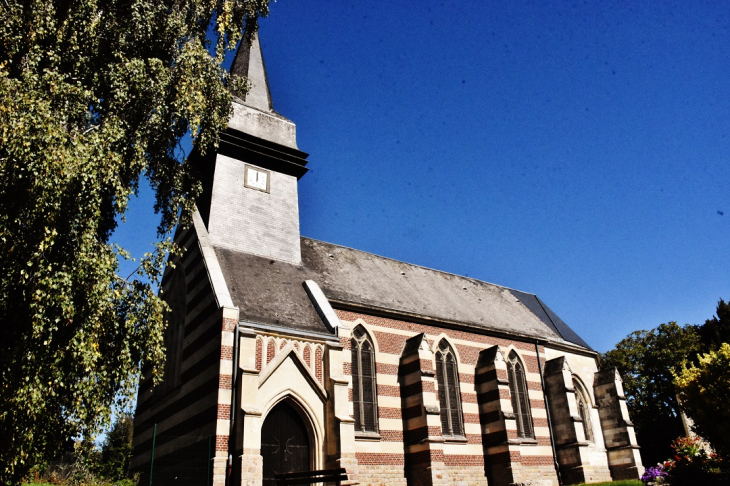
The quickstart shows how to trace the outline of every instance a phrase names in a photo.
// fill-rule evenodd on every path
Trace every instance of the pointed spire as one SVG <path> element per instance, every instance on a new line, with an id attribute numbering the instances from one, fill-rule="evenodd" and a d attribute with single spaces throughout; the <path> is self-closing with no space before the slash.
<path id="1" fill-rule="evenodd" d="M 250 43 L 246 42 L 245 36 L 242 40 L 230 69 L 230 73 L 243 77 L 247 77 L 250 80 L 251 88 L 242 101 L 246 105 L 265 112 L 272 112 L 273 109 L 263 57 L 259 40 L 257 32 L 253 37 Z"/>
<path id="2" fill-rule="evenodd" d="M 298 150 L 296 143 L 296 127 L 294 123 L 274 111 L 269 89 L 258 33 L 248 42 L 242 40 L 230 69 L 230 74 L 247 77 L 252 85 L 244 100 L 234 95 L 232 106 L 234 111 L 229 119 L 228 126 L 231 130 L 290 148 Z"/>

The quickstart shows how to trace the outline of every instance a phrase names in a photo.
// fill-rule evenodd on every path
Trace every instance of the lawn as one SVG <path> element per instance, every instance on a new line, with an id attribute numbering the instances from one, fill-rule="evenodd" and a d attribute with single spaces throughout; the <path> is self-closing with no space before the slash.
<path id="1" fill-rule="evenodd" d="M 589 483 L 583 483 L 575 486 L 644 486 L 642 482 L 638 480 L 625 480 L 621 481 L 611 482 Z M 22 486 L 56 486 L 49 483 L 23 483 Z"/>
<path id="2" fill-rule="evenodd" d="M 575 486 L 644 486 L 642 482 L 638 480 L 625 480 L 621 481 L 611 482 L 589 483 L 583 483 Z M 23 483 L 22 486 L 56 486 L 49 483 Z"/>
<path id="3" fill-rule="evenodd" d="M 645 486 L 640 480 L 622 480 L 620 481 L 609 482 L 591 483 L 582 483 L 576 486 Z"/>

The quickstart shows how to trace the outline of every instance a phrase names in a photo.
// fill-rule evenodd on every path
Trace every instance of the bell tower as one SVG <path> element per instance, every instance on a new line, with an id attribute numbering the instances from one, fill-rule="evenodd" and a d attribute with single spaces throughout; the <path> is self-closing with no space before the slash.
<path id="1" fill-rule="evenodd" d="M 242 41 L 231 67 L 230 73 L 249 78 L 252 87 L 243 99 L 234 96 L 232 113 L 226 131 L 222 134 L 218 152 L 201 158 L 200 171 L 204 189 L 197 205 L 208 231 L 211 243 L 218 248 L 248 253 L 294 264 L 301 264 L 298 200 L 298 181 L 307 171 L 306 153 L 300 151 L 296 144 L 296 128 L 294 123 L 274 111 L 259 40 L 257 34 L 250 43 Z"/>

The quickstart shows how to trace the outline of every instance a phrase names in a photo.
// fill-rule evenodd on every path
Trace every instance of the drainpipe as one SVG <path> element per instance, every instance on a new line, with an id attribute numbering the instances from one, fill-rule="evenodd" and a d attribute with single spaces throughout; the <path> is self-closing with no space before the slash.
<path id="1" fill-rule="evenodd" d="M 535 348 L 537 356 L 538 367 L 539 371 L 547 419 L 552 452 L 553 456 L 554 464 L 559 484 L 563 484 L 558 463 L 555 442 L 554 440 L 552 424 L 548 401 L 543 374 L 539 349 L 539 341 L 535 341 Z"/>
<path id="2" fill-rule="evenodd" d="M 229 452 L 226 482 L 230 485 L 231 478 L 231 474 L 233 467 L 233 455 L 235 451 L 236 443 L 235 430 L 235 423 L 237 403 L 237 379 L 239 364 L 239 325 L 237 322 L 234 332 L 233 354 L 232 375 L 232 386 L 231 407 L 230 420 L 228 453 Z"/>

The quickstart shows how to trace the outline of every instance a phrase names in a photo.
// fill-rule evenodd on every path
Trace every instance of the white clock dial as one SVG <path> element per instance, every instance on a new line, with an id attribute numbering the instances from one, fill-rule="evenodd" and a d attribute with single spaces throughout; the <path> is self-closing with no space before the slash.
<path id="1" fill-rule="evenodd" d="M 259 190 L 265 192 L 269 192 L 269 172 L 265 170 L 258 169 L 248 166 L 247 165 L 246 170 L 245 186 L 251 188 Z"/>

